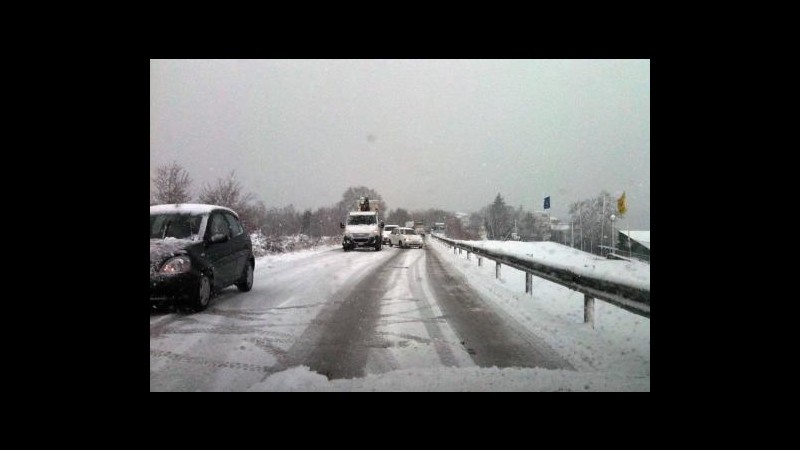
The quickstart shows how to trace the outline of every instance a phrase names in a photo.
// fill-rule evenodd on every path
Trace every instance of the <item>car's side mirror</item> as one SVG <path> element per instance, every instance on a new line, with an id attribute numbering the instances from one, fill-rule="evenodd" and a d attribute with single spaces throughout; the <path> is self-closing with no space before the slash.
<path id="1" fill-rule="evenodd" d="M 345 226 L 341 221 L 340 223 L 340 228 L 344 229 L 345 227 Z"/>
<path id="2" fill-rule="evenodd" d="M 217 234 L 212 235 L 209 241 L 211 244 L 225 242 L 229 240 L 229 236 L 226 234 L 219 233 Z"/>

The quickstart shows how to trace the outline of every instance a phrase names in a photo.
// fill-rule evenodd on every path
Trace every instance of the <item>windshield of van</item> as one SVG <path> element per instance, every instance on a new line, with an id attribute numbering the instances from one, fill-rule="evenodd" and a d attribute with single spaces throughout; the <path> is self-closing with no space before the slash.
<path id="1" fill-rule="evenodd" d="M 350 225 L 370 225 L 377 224 L 376 215 L 350 215 L 347 224 Z"/>

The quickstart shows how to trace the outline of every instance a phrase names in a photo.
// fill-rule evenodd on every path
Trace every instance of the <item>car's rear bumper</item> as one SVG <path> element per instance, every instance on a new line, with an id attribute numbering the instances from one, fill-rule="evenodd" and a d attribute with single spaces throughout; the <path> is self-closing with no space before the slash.
<path id="1" fill-rule="evenodd" d="M 397 246 L 401 246 L 408 247 L 414 247 L 423 248 L 424 246 L 424 242 L 420 242 L 414 241 L 411 242 L 407 241 L 402 242 L 402 244 L 399 240 Z"/>

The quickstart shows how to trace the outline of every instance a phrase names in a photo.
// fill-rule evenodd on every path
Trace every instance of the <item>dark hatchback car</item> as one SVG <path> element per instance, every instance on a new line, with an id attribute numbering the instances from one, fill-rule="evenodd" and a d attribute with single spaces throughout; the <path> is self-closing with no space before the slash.
<path id="1" fill-rule="evenodd" d="M 170 204 L 150 206 L 150 303 L 175 300 L 197 312 L 205 309 L 214 293 L 234 283 L 240 291 L 250 291 L 253 283 L 254 257 L 251 240 L 241 224 L 237 213 L 227 207 L 199 204 Z"/>

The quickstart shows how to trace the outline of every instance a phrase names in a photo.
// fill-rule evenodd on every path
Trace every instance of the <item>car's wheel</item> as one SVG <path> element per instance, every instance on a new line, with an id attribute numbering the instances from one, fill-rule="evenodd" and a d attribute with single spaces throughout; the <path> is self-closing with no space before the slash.
<path id="1" fill-rule="evenodd" d="M 242 277 L 236 284 L 237 288 L 242 292 L 247 292 L 252 289 L 253 281 L 253 265 L 248 261 L 244 270 Z"/>
<path id="2" fill-rule="evenodd" d="M 212 289 L 211 282 L 207 275 L 201 274 L 197 289 L 190 297 L 189 301 L 189 305 L 193 310 L 198 312 L 204 310 L 210 302 L 212 294 Z"/>

